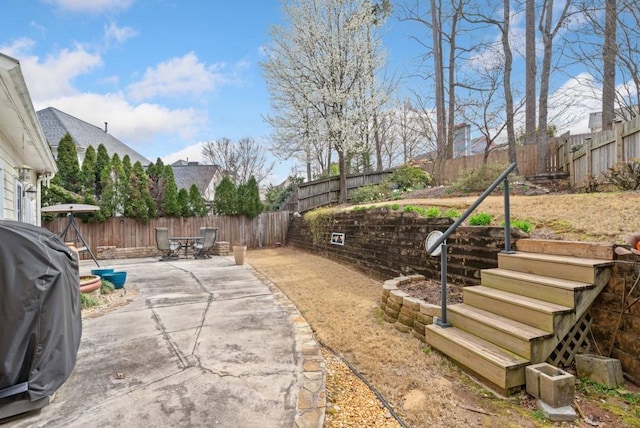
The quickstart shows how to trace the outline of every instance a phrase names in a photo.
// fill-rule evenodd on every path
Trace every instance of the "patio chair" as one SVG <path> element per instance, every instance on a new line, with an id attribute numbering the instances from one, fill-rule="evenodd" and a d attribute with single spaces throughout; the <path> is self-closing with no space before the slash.
<path id="1" fill-rule="evenodd" d="M 215 242 L 217 234 L 217 228 L 208 227 L 200 228 L 200 233 L 201 239 L 199 239 L 193 244 L 194 254 L 194 258 L 210 258 L 210 255 L 206 253 L 212 248 Z"/>
<path id="2" fill-rule="evenodd" d="M 178 259 L 178 255 L 177 251 L 181 248 L 180 242 L 172 241 L 169 238 L 168 228 L 156 227 L 155 229 L 157 248 L 161 251 L 165 252 L 159 261 L 174 260 Z"/>

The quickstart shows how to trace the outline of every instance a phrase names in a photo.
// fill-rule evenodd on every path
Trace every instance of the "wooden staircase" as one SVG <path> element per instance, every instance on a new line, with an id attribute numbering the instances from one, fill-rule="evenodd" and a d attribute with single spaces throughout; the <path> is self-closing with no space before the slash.
<path id="1" fill-rule="evenodd" d="M 613 263 L 613 245 L 563 241 L 535 240 L 518 240 L 518 251 L 512 254 L 500 253 L 498 257 L 498 268 L 482 270 L 480 286 L 464 287 L 462 304 L 448 306 L 447 321 L 452 327 L 442 327 L 436 324 L 427 326 L 425 334 L 428 343 L 480 377 L 491 386 L 502 392 L 509 393 L 525 384 L 525 367 L 530 364 L 544 362 L 590 306 L 609 280 Z"/>

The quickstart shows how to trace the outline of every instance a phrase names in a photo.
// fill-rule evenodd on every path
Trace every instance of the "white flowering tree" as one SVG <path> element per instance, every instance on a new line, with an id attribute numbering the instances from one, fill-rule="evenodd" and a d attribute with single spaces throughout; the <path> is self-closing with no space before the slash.
<path id="1" fill-rule="evenodd" d="M 271 97 L 273 113 L 265 119 L 274 129 L 274 151 L 284 156 L 296 156 L 309 164 L 315 159 L 323 159 L 322 166 L 330 167 L 332 152 L 337 154 L 340 173 L 340 202 L 346 202 L 346 176 L 349 171 L 349 157 L 369 148 L 369 135 L 381 106 L 387 98 L 377 92 L 383 87 L 374 81 L 383 64 L 378 31 L 389 10 L 389 1 L 353 0 L 298 0 L 283 2 L 285 24 L 271 28 L 271 42 L 266 48 L 267 59 L 262 65 Z"/>

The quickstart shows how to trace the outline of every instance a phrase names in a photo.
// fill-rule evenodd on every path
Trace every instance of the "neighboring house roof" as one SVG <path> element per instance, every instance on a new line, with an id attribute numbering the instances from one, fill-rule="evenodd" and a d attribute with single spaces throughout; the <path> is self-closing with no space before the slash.
<path id="1" fill-rule="evenodd" d="M 220 174 L 220 167 L 217 165 L 202 165 L 197 162 L 189 162 L 180 160 L 171 164 L 174 176 L 175 183 L 179 189 L 183 188 L 189 190 L 192 184 L 196 184 L 202 196 L 205 196 L 209 187 L 214 179 L 216 178 L 216 174 Z"/>
<path id="2" fill-rule="evenodd" d="M 618 121 L 622 121 L 629 120 L 636 115 L 631 113 L 631 110 L 637 110 L 637 106 L 634 106 L 630 108 L 619 108 L 614 110 L 614 122 Z M 590 113 L 589 118 L 588 127 L 593 130 L 598 130 L 602 129 L 602 111 Z"/>
<path id="3" fill-rule="evenodd" d="M 97 150 L 99 145 L 103 144 L 110 156 L 117 152 L 121 159 L 128 154 L 133 165 L 138 160 L 144 167 L 152 163 L 146 158 L 134 150 L 111 135 L 104 129 L 91 124 L 51 107 L 36 112 L 45 135 L 53 151 L 57 153 L 57 146 L 66 133 L 69 133 L 73 139 L 81 159 L 84 159 L 84 151 L 91 145 Z"/>
<path id="4" fill-rule="evenodd" d="M 37 171 L 47 171 L 54 174 L 57 170 L 55 159 L 48 145 L 36 115 L 18 60 L 0 53 L 0 129 L 2 134 L 0 140 L 12 146 L 13 150 L 5 153 L 13 153 L 16 160 L 21 163 L 28 163 L 30 167 Z"/>

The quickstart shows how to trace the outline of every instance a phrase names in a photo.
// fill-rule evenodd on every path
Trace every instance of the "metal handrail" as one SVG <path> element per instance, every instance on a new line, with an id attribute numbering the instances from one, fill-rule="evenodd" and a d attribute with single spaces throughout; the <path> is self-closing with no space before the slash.
<path id="1" fill-rule="evenodd" d="M 505 253 L 512 253 L 511 246 L 510 221 L 509 190 L 509 186 L 508 175 L 517 167 L 517 163 L 512 163 L 478 198 L 431 246 L 427 250 L 428 254 L 432 254 L 436 249 L 442 245 L 441 252 L 441 319 L 437 321 L 438 325 L 445 327 L 451 326 L 447 322 L 446 310 L 447 298 L 446 288 L 447 284 L 447 247 L 446 240 L 457 228 L 497 187 L 502 182 L 504 182 L 504 198 L 505 220 Z"/>

